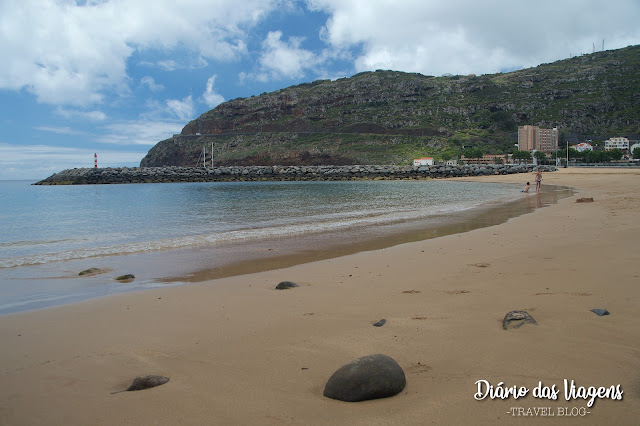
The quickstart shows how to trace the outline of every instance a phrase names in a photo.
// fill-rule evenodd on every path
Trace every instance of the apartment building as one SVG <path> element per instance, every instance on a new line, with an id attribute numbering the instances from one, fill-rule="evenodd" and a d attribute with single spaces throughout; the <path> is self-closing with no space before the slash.
<path id="1" fill-rule="evenodd" d="M 605 141 L 605 150 L 608 151 L 613 150 L 611 149 L 629 150 L 629 139 L 625 137 L 614 137 Z"/>
<path id="2" fill-rule="evenodd" d="M 531 152 L 534 151 L 541 151 L 548 154 L 552 153 L 557 149 L 558 143 L 558 128 L 549 129 L 541 128 L 538 126 L 526 125 L 518 127 L 518 149 Z"/>

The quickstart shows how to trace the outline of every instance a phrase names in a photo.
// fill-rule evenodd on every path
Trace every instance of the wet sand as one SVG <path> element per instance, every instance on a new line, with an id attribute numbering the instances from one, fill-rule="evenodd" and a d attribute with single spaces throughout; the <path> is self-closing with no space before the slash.
<path id="1" fill-rule="evenodd" d="M 525 424 L 635 424 L 640 416 L 640 318 L 636 313 L 640 300 L 639 273 L 639 171 L 610 169 L 563 169 L 544 175 L 542 191 L 550 184 L 577 188 L 576 195 L 495 226 L 279 269 L 179 286 L 110 296 L 67 306 L 0 317 L 0 375 L 0 424 Z M 360 403 L 344 403 L 322 397 L 325 382 L 336 369 L 354 358 L 380 352 L 397 360 L 407 375 L 407 388 L 396 397 Z M 474 400 L 477 380 L 534 388 L 538 382 L 561 389 L 556 402 L 529 396 L 515 400 Z M 584 400 L 564 400 L 563 379 L 575 380 L 580 387 L 621 385 L 624 400 L 599 399 L 588 409 Z M 129 386 L 134 377 L 147 374 L 169 375 L 171 382 L 151 390 L 110 394 Z M 526 309 L 539 323 L 505 331 L 500 324 L 506 312 L 515 309 Z M 550 407 L 553 417 L 512 417 L 512 408 Z M 479 181 L 522 182 L 523 175 L 474 178 Z M 283 292 L 273 289 L 282 280 L 296 281 L 301 287 Z M 585 416 L 559 417 L 561 408 L 571 412 L 590 411 Z M 607 308 L 612 315 L 600 317 L 588 311 L 593 308 Z M 579 197 L 594 197 L 593 203 L 575 203 Z M 382 328 L 371 325 L 382 317 L 388 321 Z"/>

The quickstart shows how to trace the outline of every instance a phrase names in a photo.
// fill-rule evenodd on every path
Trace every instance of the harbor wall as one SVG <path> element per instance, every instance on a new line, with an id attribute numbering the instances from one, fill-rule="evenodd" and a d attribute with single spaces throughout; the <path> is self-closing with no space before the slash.
<path id="1" fill-rule="evenodd" d="M 361 180 L 376 179 L 381 180 L 404 179 L 431 179 L 468 176 L 530 173 L 539 167 L 528 164 L 510 165 L 466 165 L 446 166 L 442 165 L 426 166 L 363 165 L 333 166 L 236 166 L 207 168 L 203 167 L 183 167 L 173 166 L 169 167 L 78 168 L 64 170 L 34 184 L 37 185 L 113 184 L 138 183 L 201 182 L 246 181 L 298 181 L 331 180 Z M 556 171 L 556 166 L 539 166 L 543 172 Z"/>

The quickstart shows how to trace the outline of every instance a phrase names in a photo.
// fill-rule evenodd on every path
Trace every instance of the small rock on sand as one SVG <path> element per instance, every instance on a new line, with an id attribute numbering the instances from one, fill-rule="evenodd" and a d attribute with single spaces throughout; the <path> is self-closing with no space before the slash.
<path id="1" fill-rule="evenodd" d="M 84 270 L 79 273 L 78 272 L 78 276 L 88 276 L 101 274 L 109 271 L 107 270 L 94 267 Z"/>
<path id="2" fill-rule="evenodd" d="M 169 377 L 162 376 L 156 375 L 148 375 L 146 376 L 140 376 L 135 378 L 132 383 L 127 389 L 122 391 L 112 392 L 112 394 L 118 393 L 126 391 L 134 391 L 143 390 L 151 388 L 162 385 L 166 383 L 170 380 Z"/>
<path id="3" fill-rule="evenodd" d="M 115 278 L 114 279 L 121 282 L 130 282 L 134 280 L 135 278 L 136 277 L 132 274 L 124 274 L 126 275 L 122 275 Z"/>
<path id="4" fill-rule="evenodd" d="M 293 288 L 295 287 L 299 287 L 299 285 L 293 282 L 287 281 L 282 281 L 284 282 L 280 282 L 275 288 L 280 290 L 285 289 Z"/>
<path id="5" fill-rule="evenodd" d="M 596 308 L 589 310 L 599 316 L 603 316 L 608 315 L 610 314 L 608 310 L 599 308 Z"/>
<path id="6" fill-rule="evenodd" d="M 381 327 L 386 324 L 386 319 L 382 319 L 373 324 L 373 326 L 377 327 Z"/>
<path id="7" fill-rule="evenodd" d="M 515 310 L 506 314 L 502 322 L 503 328 L 505 330 L 516 328 L 518 328 L 525 324 L 532 324 L 537 325 L 537 323 L 533 317 L 527 312 L 522 310 Z"/>

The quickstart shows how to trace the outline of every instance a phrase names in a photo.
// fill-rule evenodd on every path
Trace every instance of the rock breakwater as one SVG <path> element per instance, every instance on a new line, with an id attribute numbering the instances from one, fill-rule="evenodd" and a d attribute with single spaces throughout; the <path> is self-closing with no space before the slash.
<path id="1" fill-rule="evenodd" d="M 244 181 L 308 181 L 321 180 L 422 179 L 522 173 L 529 173 L 539 166 L 529 165 L 466 165 L 446 166 L 442 165 L 424 166 L 361 165 L 343 166 L 237 166 L 208 168 L 200 167 L 186 167 L 172 166 L 168 167 L 116 168 L 78 168 L 64 170 L 34 184 L 37 185 L 116 184 L 135 183 L 205 182 Z M 556 171 L 555 166 L 540 166 L 543 172 Z"/>

